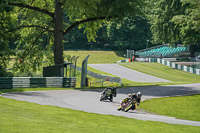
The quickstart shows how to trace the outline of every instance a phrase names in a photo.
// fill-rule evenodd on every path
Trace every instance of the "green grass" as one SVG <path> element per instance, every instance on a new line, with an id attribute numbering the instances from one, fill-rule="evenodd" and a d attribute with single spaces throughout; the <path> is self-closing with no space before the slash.
<path id="1" fill-rule="evenodd" d="M 181 125 L 175 125 L 158 122 L 146 121 L 131 119 L 123 117 L 108 115 L 103 115 L 78 111 L 46 105 L 40 105 L 32 103 L 25 102 L 8 99 L 0 97 L 0 129 L 1 133 L 123 133 L 121 132 L 128 133 L 155 133 L 159 132 L 166 133 L 195 133 L 200 132 L 200 127 Z"/>
<path id="2" fill-rule="evenodd" d="M 150 63 L 134 62 L 136 63 L 131 63 L 119 64 L 121 65 L 128 68 L 141 72 L 151 75 L 168 80 L 172 81 L 172 83 L 164 83 L 167 84 L 176 84 L 193 83 L 200 83 L 200 76 L 198 75 L 193 74 L 179 70 L 175 69 L 173 69 L 169 67 L 156 63 Z"/>
<path id="3" fill-rule="evenodd" d="M 163 115 L 171 116 L 182 119 L 192 120 L 196 121 L 200 121 L 200 95 L 194 95 L 192 96 L 174 97 L 162 98 L 158 98 L 147 100 L 141 103 L 140 108 L 141 108 L 150 112 L 151 112 Z"/>
<path id="4" fill-rule="evenodd" d="M 73 56 L 77 56 L 75 57 L 79 56 L 79 59 L 78 57 L 77 62 L 78 66 L 81 66 L 83 60 L 89 55 L 91 56 L 88 59 L 88 64 L 96 64 L 109 63 L 113 63 L 119 60 L 123 60 L 126 58 L 122 57 L 123 53 L 124 52 L 112 51 L 65 51 L 63 52 L 67 55 Z"/>
<path id="5" fill-rule="evenodd" d="M 113 63 L 120 60 L 124 60 L 126 58 L 123 55 L 126 53 L 122 51 L 64 51 L 65 56 L 66 55 L 70 55 L 71 57 L 76 56 L 76 57 L 79 56 L 79 58 L 77 60 L 77 64 L 80 68 L 82 64 L 82 61 L 89 55 L 91 56 L 88 59 L 88 64 L 92 64 L 105 63 Z M 12 68 L 12 67 L 15 62 L 15 57 L 13 56 L 11 61 L 9 63 L 9 67 L 7 68 Z M 66 61 L 68 60 L 66 59 L 65 59 Z"/>

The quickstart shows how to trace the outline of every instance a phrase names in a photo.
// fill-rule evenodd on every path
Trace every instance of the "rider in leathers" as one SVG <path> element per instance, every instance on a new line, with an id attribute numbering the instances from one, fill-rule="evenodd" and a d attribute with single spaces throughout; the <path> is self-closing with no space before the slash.
<path id="1" fill-rule="evenodd" d="M 113 98 L 113 95 L 115 98 L 117 94 L 116 89 L 118 88 L 114 87 L 108 87 L 103 91 L 111 91 L 111 93 L 108 98 L 111 102 Z"/>
<path id="2" fill-rule="evenodd" d="M 136 99 L 137 105 L 138 107 L 140 105 L 142 94 L 141 92 L 137 92 L 139 93 L 128 94 L 129 97 L 133 99 Z M 132 106 L 134 107 L 130 108 L 134 110 L 135 108 L 135 106 Z"/>

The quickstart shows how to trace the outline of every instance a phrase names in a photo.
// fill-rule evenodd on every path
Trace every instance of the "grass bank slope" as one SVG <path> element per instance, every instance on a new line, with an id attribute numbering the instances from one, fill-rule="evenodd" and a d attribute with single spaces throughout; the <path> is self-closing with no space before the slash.
<path id="1" fill-rule="evenodd" d="M 141 103 L 140 109 L 141 108 L 150 112 L 152 112 L 163 115 L 170 116 L 182 119 L 192 120 L 196 121 L 200 121 L 200 95 L 195 95 L 191 96 L 175 97 L 162 98 L 158 98 L 147 100 Z"/>
<path id="2" fill-rule="evenodd" d="M 198 75 L 193 74 L 179 70 L 168 67 L 161 64 L 155 63 L 147 63 L 139 62 L 136 62 L 132 63 L 127 63 L 121 64 L 121 65 L 130 69 L 131 69 L 144 73 L 157 77 L 172 81 L 175 83 L 170 83 L 168 84 L 173 84 L 178 83 L 176 84 L 193 83 L 200 83 L 200 76 Z"/>
<path id="3" fill-rule="evenodd" d="M 77 64 L 80 65 L 81 65 L 82 62 L 89 54 L 90 56 L 88 60 L 88 64 L 92 64 L 109 63 L 113 63 L 119 60 L 124 60 L 125 58 L 123 56 L 123 52 L 117 51 L 64 51 L 65 55 L 76 56 L 76 57 L 79 56 L 78 61 L 77 59 Z"/>
<path id="4" fill-rule="evenodd" d="M 146 121 L 131 119 L 128 118 L 109 115 L 102 115 L 90 113 L 68 109 L 51 106 L 45 105 L 40 105 L 32 103 L 25 102 L 8 99 L 0 97 L 0 129 L 1 133 L 123 133 L 121 132 L 130 133 L 138 133 L 136 132 L 145 133 L 154 133 L 158 132 L 165 133 L 196 133 L 200 132 L 200 128 L 193 126 L 177 125 L 167 124 L 159 122 Z"/>

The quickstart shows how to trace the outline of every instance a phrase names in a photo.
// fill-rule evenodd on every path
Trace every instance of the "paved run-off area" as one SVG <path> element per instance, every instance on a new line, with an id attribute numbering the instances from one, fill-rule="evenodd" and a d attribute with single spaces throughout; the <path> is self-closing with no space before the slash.
<path id="1" fill-rule="evenodd" d="M 100 102 L 99 98 L 101 93 L 104 89 L 72 90 L 65 90 L 43 91 L 22 92 L 10 93 L 3 93 L 2 96 L 8 98 L 36 103 L 43 105 L 50 105 L 77 110 L 101 114 L 121 116 L 137 119 L 144 120 L 158 121 L 173 124 L 178 124 L 189 125 L 200 126 L 200 122 L 187 120 L 182 120 L 171 117 L 164 116 L 152 114 L 140 110 L 136 110 L 127 112 L 117 111 L 117 107 L 119 106 L 121 100 L 126 97 L 128 93 L 131 93 L 141 91 L 143 94 L 142 100 L 151 98 L 183 95 L 200 94 L 200 83 L 195 84 L 180 85 L 160 86 L 150 86 L 142 87 L 120 88 L 117 89 L 117 96 L 113 102 Z"/>
<path id="2" fill-rule="evenodd" d="M 162 79 L 157 77 L 142 73 L 128 68 L 126 68 L 117 64 L 89 64 L 87 65 L 95 69 L 111 74 L 119 77 L 122 78 L 137 82 L 171 82 L 168 80 Z"/>

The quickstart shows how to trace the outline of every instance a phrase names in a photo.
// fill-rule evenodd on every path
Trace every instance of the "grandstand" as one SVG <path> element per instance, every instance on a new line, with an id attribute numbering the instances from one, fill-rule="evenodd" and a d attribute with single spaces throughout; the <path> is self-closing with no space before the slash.
<path id="1" fill-rule="evenodd" d="M 136 51 L 135 55 L 139 57 L 140 58 L 149 58 L 147 57 L 156 58 L 170 58 L 175 57 L 188 56 L 189 54 L 189 47 L 184 46 L 180 45 L 179 45 L 175 47 L 174 47 L 167 45 L 158 45 L 160 46 L 153 47 L 146 49 L 138 51 Z"/>

